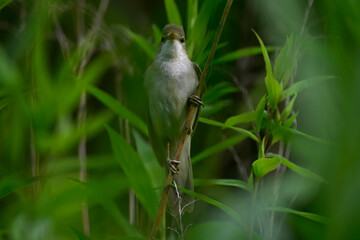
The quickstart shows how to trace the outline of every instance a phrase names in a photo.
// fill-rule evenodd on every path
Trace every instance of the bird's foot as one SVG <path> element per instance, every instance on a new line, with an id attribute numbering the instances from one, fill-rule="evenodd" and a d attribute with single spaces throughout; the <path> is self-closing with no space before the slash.
<path id="1" fill-rule="evenodd" d="M 180 164 L 180 161 L 176 160 L 168 159 L 168 162 L 170 170 L 175 174 L 179 174 L 179 171 L 178 164 Z"/>
<path id="2" fill-rule="evenodd" d="M 200 97 L 196 95 L 191 95 L 188 100 L 189 103 L 192 104 L 193 104 L 198 107 L 200 106 L 204 106 L 204 105 L 202 101 L 201 97 Z"/>

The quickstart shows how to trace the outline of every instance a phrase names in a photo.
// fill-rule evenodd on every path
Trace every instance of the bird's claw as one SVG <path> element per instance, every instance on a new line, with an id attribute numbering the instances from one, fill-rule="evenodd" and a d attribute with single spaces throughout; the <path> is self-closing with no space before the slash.
<path id="1" fill-rule="evenodd" d="M 179 168 L 176 166 L 181 163 L 179 162 L 181 161 L 168 159 L 168 163 L 171 171 L 175 174 L 179 174 Z"/>
<path id="2" fill-rule="evenodd" d="M 197 106 L 204 106 L 203 102 L 202 101 L 201 97 L 200 97 L 196 95 L 193 95 L 189 97 L 188 102 Z"/>

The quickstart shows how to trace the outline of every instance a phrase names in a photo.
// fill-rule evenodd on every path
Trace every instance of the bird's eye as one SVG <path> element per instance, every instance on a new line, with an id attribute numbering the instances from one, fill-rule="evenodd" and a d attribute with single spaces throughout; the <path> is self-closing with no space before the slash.
<path id="1" fill-rule="evenodd" d="M 185 38 L 181 38 L 180 41 L 182 43 L 186 42 L 185 41 Z"/>
<path id="2" fill-rule="evenodd" d="M 165 40 L 165 38 L 163 36 L 161 39 L 162 44 Z"/>

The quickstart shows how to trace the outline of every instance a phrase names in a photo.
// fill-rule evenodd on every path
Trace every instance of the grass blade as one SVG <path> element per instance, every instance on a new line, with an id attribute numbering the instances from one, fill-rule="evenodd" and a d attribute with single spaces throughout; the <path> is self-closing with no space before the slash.
<path id="1" fill-rule="evenodd" d="M 145 123 L 143 122 L 141 118 L 140 118 L 125 107 L 119 102 L 107 93 L 95 87 L 91 86 L 87 86 L 87 91 L 95 97 L 105 105 L 117 114 L 123 118 L 128 120 L 130 124 L 131 124 L 141 131 L 143 134 L 148 135 L 147 127 Z"/>
<path id="2" fill-rule="evenodd" d="M 262 53 L 262 51 L 261 47 L 249 47 L 247 48 L 239 49 L 233 52 L 229 53 L 214 60 L 213 62 L 214 66 L 216 64 L 220 64 L 246 57 L 248 57 L 260 54 Z M 276 50 L 278 48 L 274 47 L 266 47 L 266 51 L 268 52 L 272 52 Z"/>
<path id="3" fill-rule="evenodd" d="M 240 180 L 232 179 L 195 179 L 194 181 L 194 185 L 197 186 L 212 186 L 216 185 L 223 186 L 230 186 L 240 188 L 245 190 L 250 191 L 248 184 Z"/>
<path id="4" fill-rule="evenodd" d="M 242 128 L 235 127 L 227 125 L 223 123 L 219 122 L 213 120 L 200 117 L 198 121 L 209 125 L 216 126 L 224 128 L 228 128 L 238 132 L 247 136 L 251 138 L 257 142 L 260 142 L 258 138 L 251 132 Z"/>
<path id="5" fill-rule="evenodd" d="M 278 212 L 285 213 L 289 213 L 297 215 L 311 220 L 317 222 L 325 224 L 327 224 L 328 220 L 328 219 L 320 215 L 312 213 L 304 212 L 296 210 L 290 208 L 282 207 L 278 207 L 274 206 L 276 207 L 267 207 L 266 210 Z"/>
<path id="6" fill-rule="evenodd" d="M 300 81 L 294 84 L 282 92 L 281 100 L 283 100 L 290 96 L 294 95 L 300 92 L 305 89 L 310 87 L 316 84 L 321 83 L 328 80 L 334 79 L 337 77 L 333 76 L 317 76 L 304 80 Z"/>
<path id="7" fill-rule="evenodd" d="M 13 1 L 11 0 L 3 0 L 0 4 L 0 10 L 5 7 L 10 3 Z"/>
<path id="8" fill-rule="evenodd" d="M 179 11 L 177 6 L 174 0 L 165 0 L 165 4 L 166 12 L 168 20 L 168 23 L 173 23 L 178 25 L 183 26 Z"/>
<path id="9" fill-rule="evenodd" d="M 106 125 L 106 129 L 110 138 L 113 151 L 116 159 L 120 164 L 129 182 L 130 187 L 131 186 L 139 200 L 147 211 L 152 219 L 155 219 L 159 199 L 154 190 L 153 184 L 149 175 L 144 165 L 139 156 L 129 144 L 116 132 L 112 129 Z"/>
<path id="10" fill-rule="evenodd" d="M 17 190 L 27 186 L 32 183 L 37 181 L 43 178 L 44 177 L 33 177 L 21 180 L 10 180 L 12 179 L 7 180 L 3 180 L 1 181 L 0 190 L 0 199 L 12 193 Z"/>
<path id="11" fill-rule="evenodd" d="M 139 47 L 145 51 L 152 60 L 155 59 L 157 52 L 157 50 L 155 46 L 149 42 L 139 35 L 133 32 L 129 29 L 125 27 L 122 27 L 122 28 Z"/>
<path id="12" fill-rule="evenodd" d="M 247 113 L 240 114 L 236 116 L 231 117 L 226 120 L 225 124 L 228 125 L 232 126 L 237 124 L 249 122 L 256 120 L 257 113 L 255 112 L 245 112 Z"/>
<path id="13" fill-rule="evenodd" d="M 323 178 L 307 169 L 299 166 L 285 158 L 280 155 L 272 153 L 267 154 L 267 156 L 271 157 L 275 157 L 280 159 L 281 163 L 287 167 L 294 172 L 300 175 L 301 176 L 311 179 L 312 179 L 319 182 L 326 183 L 326 182 Z"/>

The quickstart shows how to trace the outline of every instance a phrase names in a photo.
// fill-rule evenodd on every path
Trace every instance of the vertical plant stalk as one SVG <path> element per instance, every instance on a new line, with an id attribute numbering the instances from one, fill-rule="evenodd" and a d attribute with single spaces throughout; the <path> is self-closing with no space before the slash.
<path id="1" fill-rule="evenodd" d="M 209 55 L 206 62 L 202 73 L 200 77 L 199 83 L 197 88 L 195 94 L 200 97 L 201 95 L 202 89 L 205 83 L 205 80 L 209 71 L 211 63 L 215 53 L 223 29 L 230 9 L 233 1 L 231 0 L 227 0 L 226 5 L 221 18 Z M 170 171 L 166 181 L 165 187 L 164 187 L 159 206 L 153 227 L 151 232 L 150 239 L 155 239 L 162 216 L 165 208 L 168 195 L 168 192 L 174 176 L 172 171 Z M 184 129 L 181 136 L 175 157 L 174 159 L 179 161 L 182 151 L 185 140 L 187 136 L 196 110 L 196 105 L 190 104 L 188 108 L 187 116 Z"/>

